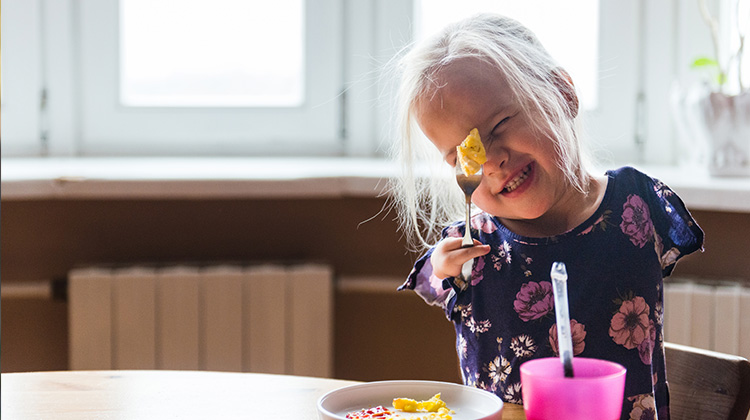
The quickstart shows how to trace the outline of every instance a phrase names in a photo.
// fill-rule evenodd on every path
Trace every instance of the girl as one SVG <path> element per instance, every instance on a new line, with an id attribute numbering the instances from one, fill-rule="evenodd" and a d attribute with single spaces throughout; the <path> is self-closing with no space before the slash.
<path id="1" fill-rule="evenodd" d="M 559 260 L 567 265 L 569 302 L 575 356 L 614 360 L 628 368 L 622 418 L 669 418 L 663 344 L 663 277 L 670 274 L 678 258 L 702 248 L 703 233 L 676 194 L 662 183 L 626 166 L 597 177 L 588 166 L 576 129 L 578 101 L 571 79 L 553 60 L 532 33 L 513 19 L 484 13 L 448 27 L 441 34 L 418 45 L 402 58 L 401 86 L 399 91 L 400 147 L 396 154 L 404 165 L 404 177 L 394 189 L 401 225 L 412 241 L 427 248 L 400 289 L 414 289 L 427 303 L 440 306 L 455 325 L 457 350 L 464 383 L 490 390 L 509 402 L 522 403 L 519 367 L 526 360 L 557 355 L 557 337 L 550 274 L 551 263 Z M 477 128 L 487 153 L 481 183 L 471 198 L 479 211 L 471 217 L 474 247 L 461 248 L 465 222 L 450 223 L 462 219 L 463 196 L 454 178 L 417 177 L 413 171 L 419 162 L 444 160 L 444 174 L 453 175 L 457 147 L 473 128 Z M 462 264 L 473 259 L 473 270 L 468 282 L 460 276 Z"/>

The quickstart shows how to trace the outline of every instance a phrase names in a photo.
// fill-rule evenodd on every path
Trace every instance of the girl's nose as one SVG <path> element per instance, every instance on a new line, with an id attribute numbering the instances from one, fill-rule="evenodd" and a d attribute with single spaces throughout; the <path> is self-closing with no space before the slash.
<path id="1" fill-rule="evenodd" d="M 486 175 L 490 175 L 503 169 L 510 156 L 508 150 L 503 147 L 499 147 L 498 145 L 493 145 L 486 148 L 486 152 L 487 160 L 483 166 L 483 173 Z"/>

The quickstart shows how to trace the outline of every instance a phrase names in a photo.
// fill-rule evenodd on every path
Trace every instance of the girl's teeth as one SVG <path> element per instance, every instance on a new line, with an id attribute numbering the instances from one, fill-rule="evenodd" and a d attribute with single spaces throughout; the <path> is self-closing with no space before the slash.
<path id="1" fill-rule="evenodd" d="M 530 170 L 529 166 L 525 167 L 521 173 L 515 178 L 506 184 L 505 189 L 504 187 L 503 192 L 511 192 L 520 186 L 528 178 Z"/>

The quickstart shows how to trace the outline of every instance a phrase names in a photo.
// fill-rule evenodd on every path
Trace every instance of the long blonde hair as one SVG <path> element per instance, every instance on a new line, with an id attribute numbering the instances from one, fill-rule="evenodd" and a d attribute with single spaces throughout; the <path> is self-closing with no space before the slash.
<path id="1" fill-rule="evenodd" d="M 554 143 L 559 156 L 559 166 L 571 186 L 586 194 L 590 179 L 586 158 L 579 142 L 576 126 L 577 103 L 572 111 L 571 99 L 577 101 L 573 86 L 561 77 L 561 69 L 531 31 L 513 19 L 498 15 L 485 13 L 476 15 L 448 26 L 442 32 L 404 51 L 395 62 L 400 79 L 396 100 L 396 133 L 391 155 L 401 163 L 402 175 L 392 183 L 390 190 L 393 207 L 397 210 L 401 230 L 405 233 L 409 245 L 415 250 L 431 246 L 439 239 L 442 228 L 463 217 L 464 202 L 462 193 L 455 184 L 452 169 L 442 161 L 440 154 L 419 129 L 415 119 L 418 100 L 426 95 L 433 95 L 440 87 L 437 82 L 439 72 L 447 65 L 461 58 L 472 57 L 491 64 L 506 77 L 514 95 L 524 111 L 538 118 L 531 118 L 535 129 L 542 133 Z"/>

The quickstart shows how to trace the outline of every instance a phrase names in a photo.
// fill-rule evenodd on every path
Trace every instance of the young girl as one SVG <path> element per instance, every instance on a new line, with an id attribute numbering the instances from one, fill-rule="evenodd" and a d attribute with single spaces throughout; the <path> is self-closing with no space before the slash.
<path id="1" fill-rule="evenodd" d="M 532 33 L 513 19 L 484 13 L 448 27 L 441 34 L 420 44 L 403 57 L 399 96 L 401 145 L 397 153 L 406 171 L 395 191 L 402 227 L 413 241 L 428 248 L 400 289 L 413 289 L 429 304 L 440 306 L 455 325 L 457 350 L 464 383 L 494 392 L 508 402 L 522 403 L 519 366 L 528 359 L 557 356 L 557 334 L 550 276 L 550 267 L 556 260 L 567 264 L 569 303 L 575 356 L 613 360 L 628 368 L 622 418 L 669 418 L 663 346 L 663 277 L 670 274 L 678 258 L 702 248 L 703 233 L 676 194 L 664 184 L 627 166 L 598 176 L 589 169 L 576 132 L 577 96 L 569 76 L 549 55 Z M 478 210 L 470 219 L 475 246 L 462 249 L 460 241 L 466 227 L 461 221 L 464 199 L 450 167 L 456 165 L 456 148 L 473 128 L 477 128 L 487 153 L 481 183 L 471 198 Z M 443 178 L 416 176 L 414 168 L 431 159 L 445 161 Z M 463 281 L 460 267 L 472 259 L 474 266 L 469 280 Z"/>

